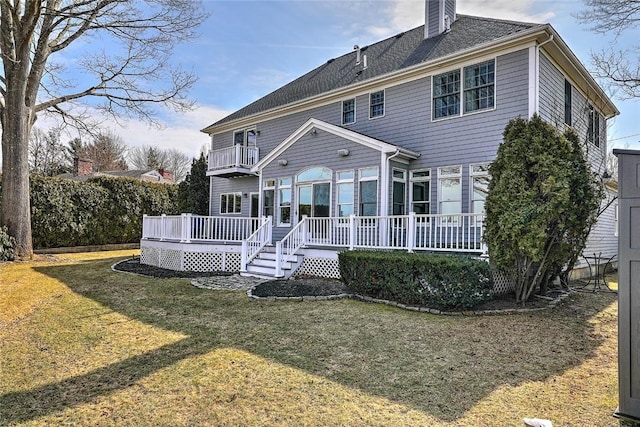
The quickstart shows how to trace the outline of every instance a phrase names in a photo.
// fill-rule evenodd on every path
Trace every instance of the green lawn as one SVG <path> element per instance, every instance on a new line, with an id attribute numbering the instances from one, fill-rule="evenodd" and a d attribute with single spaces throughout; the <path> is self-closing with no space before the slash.
<path id="1" fill-rule="evenodd" d="M 68 425 L 361 426 L 520 426 L 524 417 L 550 418 L 556 426 L 618 426 L 612 415 L 617 405 L 617 306 L 615 294 L 574 294 L 554 309 L 541 312 L 480 317 L 438 316 L 349 300 L 306 302 L 254 301 L 241 292 L 224 292 L 193 288 L 186 279 L 150 279 L 111 271 L 109 266 L 132 251 L 43 257 L 31 263 L 0 264 L 0 425 Z"/>

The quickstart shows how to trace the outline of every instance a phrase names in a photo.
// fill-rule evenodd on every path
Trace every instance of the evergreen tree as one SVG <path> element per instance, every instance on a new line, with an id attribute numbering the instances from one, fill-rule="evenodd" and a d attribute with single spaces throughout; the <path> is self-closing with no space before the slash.
<path id="1" fill-rule="evenodd" d="M 187 175 L 184 181 L 179 184 L 178 193 L 178 204 L 181 212 L 188 213 L 194 213 L 200 215 L 209 215 L 209 177 L 206 176 L 208 165 L 207 159 L 203 152 L 198 159 L 194 158 L 191 166 L 191 170 Z"/>
<path id="2" fill-rule="evenodd" d="M 523 304 L 539 288 L 544 292 L 545 286 L 553 277 L 562 276 L 565 280 L 585 246 L 590 229 L 595 222 L 603 194 L 602 185 L 591 168 L 576 134 L 571 129 L 563 134 L 536 115 L 530 121 L 519 118 L 510 121 L 503 132 L 504 141 L 498 149 L 497 157 L 490 167 L 491 180 L 485 206 L 487 216 L 484 238 L 488 246 L 490 261 L 497 267 L 512 274 L 516 285 L 516 299 Z"/>

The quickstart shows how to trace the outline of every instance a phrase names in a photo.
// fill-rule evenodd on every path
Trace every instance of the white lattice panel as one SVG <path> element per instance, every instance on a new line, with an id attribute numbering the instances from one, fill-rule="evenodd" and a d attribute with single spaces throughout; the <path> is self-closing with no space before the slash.
<path id="1" fill-rule="evenodd" d="M 176 271 L 181 271 L 182 252 L 178 250 L 166 249 L 162 249 L 160 255 L 160 267 Z"/>
<path id="2" fill-rule="evenodd" d="M 215 252 L 184 252 L 184 265 L 185 271 L 207 272 L 220 271 L 224 271 L 223 267 L 224 255 L 223 253 Z"/>
<path id="3" fill-rule="evenodd" d="M 241 265 L 241 253 L 228 252 L 224 253 L 225 257 L 225 264 L 224 271 L 229 272 L 239 272 Z"/>
<path id="4" fill-rule="evenodd" d="M 302 263 L 295 272 L 294 275 L 308 275 L 329 278 L 333 278 L 340 279 L 339 264 L 338 259 L 318 258 L 305 257 Z"/>
<path id="5" fill-rule="evenodd" d="M 159 266 L 159 255 L 160 251 L 156 248 L 145 247 L 141 247 L 140 258 L 140 262 L 143 264 L 155 266 Z"/>
<path id="6" fill-rule="evenodd" d="M 492 269 L 493 274 L 494 284 L 493 290 L 494 294 L 499 295 L 504 294 L 515 291 L 515 286 L 513 278 L 505 272 L 499 271 L 495 269 Z"/>

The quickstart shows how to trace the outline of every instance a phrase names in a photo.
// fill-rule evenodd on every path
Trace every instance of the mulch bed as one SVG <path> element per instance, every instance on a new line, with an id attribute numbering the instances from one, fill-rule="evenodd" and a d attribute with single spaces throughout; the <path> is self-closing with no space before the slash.
<path id="1" fill-rule="evenodd" d="M 293 297 L 316 296 L 328 296 L 354 293 L 340 280 L 316 277 L 299 276 L 288 279 L 279 279 L 267 281 L 256 286 L 252 291 L 252 295 L 259 297 Z M 156 278 L 191 278 L 221 276 L 230 276 L 234 273 L 224 272 L 193 272 L 175 271 L 139 263 L 139 257 L 120 262 L 114 266 L 114 270 L 139 274 Z M 524 308 L 521 304 L 517 304 L 512 294 L 498 296 L 491 300 L 473 307 L 473 311 L 485 311 L 506 310 Z M 544 308 L 549 306 L 550 300 L 533 296 L 524 306 L 529 309 Z M 561 291 L 552 288 L 547 295 L 553 298 Z M 456 309 L 443 311 L 462 311 Z"/>
<path id="2" fill-rule="evenodd" d="M 140 263 L 140 258 L 133 258 L 118 263 L 113 266 L 114 269 L 118 271 L 133 273 L 155 278 L 195 278 L 202 277 L 225 276 L 230 276 L 234 273 L 222 272 L 202 272 L 180 271 L 176 271 L 162 268 Z"/>

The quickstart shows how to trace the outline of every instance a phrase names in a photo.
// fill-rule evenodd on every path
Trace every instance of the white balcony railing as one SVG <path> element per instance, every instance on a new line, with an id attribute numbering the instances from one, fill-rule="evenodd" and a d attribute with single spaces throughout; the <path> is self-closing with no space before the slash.
<path id="1" fill-rule="evenodd" d="M 143 239 L 155 239 L 163 241 L 178 241 L 183 243 L 200 242 L 241 242 L 245 240 L 268 220 L 267 218 L 235 218 L 215 216 L 201 216 L 193 214 L 183 214 L 179 216 L 143 216 Z"/>
<path id="2" fill-rule="evenodd" d="M 259 161 L 259 151 L 257 147 L 248 147 L 238 144 L 231 147 L 210 151 L 208 161 L 208 170 L 212 171 L 216 170 L 234 168 L 240 168 L 249 169 Z"/>

